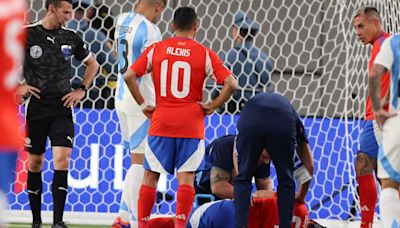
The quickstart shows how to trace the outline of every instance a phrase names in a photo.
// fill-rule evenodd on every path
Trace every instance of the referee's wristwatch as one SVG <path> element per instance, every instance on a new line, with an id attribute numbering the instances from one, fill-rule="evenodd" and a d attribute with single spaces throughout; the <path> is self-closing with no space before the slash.
<path id="1" fill-rule="evenodd" d="M 82 85 L 79 86 L 79 90 L 80 89 L 85 92 L 85 96 L 87 94 L 87 90 L 86 86 L 82 84 Z"/>

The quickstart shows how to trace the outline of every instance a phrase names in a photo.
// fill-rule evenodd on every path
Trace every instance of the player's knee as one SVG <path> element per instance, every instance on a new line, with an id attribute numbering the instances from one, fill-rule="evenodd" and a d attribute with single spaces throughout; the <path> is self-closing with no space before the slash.
<path id="1" fill-rule="evenodd" d="M 38 172 L 42 170 L 42 165 L 43 167 L 44 160 L 43 156 L 39 155 L 34 155 L 30 154 L 29 156 L 28 163 L 28 167 L 29 171 L 34 172 Z"/>
<path id="2" fill-rule="evenodd" d="M 144 159 L 144 154 L 135 153 L 131 153 L 131 164 L 136 164 L 143 165 Z"/>
<path id="3" fill-rule="evenodd" d="M 195 176 L 194 172 L 181 172 L 177 173 L 177 175 L 178 182 L 181 186 L 181 184 L 193 186 L 194 184 L 194 180 Z"/>
<path id="4" fill-rule="evenodd" d="M 57 170 L 68 170 L 69 164 L 69 157 L 65 157 L 61 156 L 59 158 L 58 156 L 56 160 L 55 157 L 53 161 L 54 165 L 54 169 Z"/>
<path id="5" fill-rule="evenodd" d="M 40 172 L 42 169 L 43 163 L 41 162 L 36 161 L 32 162 L 29 162 L 29 171 L 34 172 Z"/>
<path id="6" fill-rule="evenodd" d="M 361 152 L 360 151 L 357 155 L 356 164 L 356 175 L 358 176 L 362 176 L 372 174 L 376 167 L 376 159 L 372 158 L 366 154 Z"/>
<path id="7" fill-rule="evenodd" d="M 161 174 L 157 173 L 147 170 L 146 169 L 144 175 L 143 180 L 143 184 L 153 188 L 156 188 L 158 182 L 159 176 Z"/>

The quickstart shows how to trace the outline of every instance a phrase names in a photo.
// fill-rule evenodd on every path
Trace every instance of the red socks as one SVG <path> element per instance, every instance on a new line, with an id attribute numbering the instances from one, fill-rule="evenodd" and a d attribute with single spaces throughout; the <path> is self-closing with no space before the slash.
<path id="1" fill-rule="evenodd" d="M 156 189 L 142 184 L 139 192 L 138 207 L 138 227 L 141 228 L 146 228 L 148 227 L 148 223 L 156 197 Z"/>
<path id="2" fill-rule="evenodd" d="M 193 204 L 195 193 L 194 187 L 187 185 L 179 185 L 177 193 L 176 216 L 175 223 L 175 228 L 185 228 L 191 212 Z M 154 203 L 156 196 L 156 189 L 145 185 L 142 185 L 139 192 L 138 213 L 138 228 L 148 228 L 148 223 Z"/>
<path id="3" fill-rule="evenodd" d="M 369 174 L 364 176 L 359 176 L 358 179 L 360 198 L 360 202 L 362 218 L 362 223 L 361 227 L 365 226 L 368 227 L 368 223 L 372 223 L 374 218 L 374 213 L 377 200 L 377 194 L 378 196 L 376 183 L 373 174 Z"/>
<path id="4" fill-rule="evenodd" d="M 175 224 L 175 228 L 185 228 L 191 212 L 193 204 L 195 193 L 194 187 L 193 187 L 189 185 L 179 185 L 178 187 L 177 196 L 176 215 Z"/>

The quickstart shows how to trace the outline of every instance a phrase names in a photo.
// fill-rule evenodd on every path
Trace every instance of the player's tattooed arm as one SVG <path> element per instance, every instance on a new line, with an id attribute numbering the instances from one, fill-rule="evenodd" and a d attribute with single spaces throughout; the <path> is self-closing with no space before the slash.
<path id="1" fill-rule="evenodd" d="M 212 193 L 218 197 L 223 199 L 228 198 L 232 199 L 233 197 L 233 185 L 231 184 L 232 178 L 231 174 L 228 172 L 218 167 L 214 166 L 211 168 L 210 175 L 210 184 Z"/>
<path id="2" fill-rule="evenodd" d="M 378 111 L 382 109 L 381 90 L 381 81 L 382 75 L 388 70 L 383 66 L 378 64 L 374 64 L 370 73 L 369 78 L 369 93 L 374 111 Z"/>
<path id="3" fill-rule="evenodd" d="M 384 124 L 387 119 L 396 115 L 396 113 L 389 113 L 384 110 L 383 110 L 382 106 L 381 93 L 381 81 L 382 75 L 388 70 L 383 66 L 378 64 L 374 64 L 371 70 L 369 77 L 369 82 L 368 86 L 369 90 L 369 93 L 375 116 L 376 121 L 380 129 L 382 129 Z"/>

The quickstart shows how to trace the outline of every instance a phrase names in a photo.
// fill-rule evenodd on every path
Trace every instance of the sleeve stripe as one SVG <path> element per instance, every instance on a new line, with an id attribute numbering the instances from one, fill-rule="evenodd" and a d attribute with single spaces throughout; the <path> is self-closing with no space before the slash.
<path id="1" fill-rule="evenodd" d="M 80 62 L 85 63 L 86 63 L 92 55 L 90 51 L 89 54 Z"/>
<path id="2" fill-rule="evenodd" d="M 146 70 L 146 72 L 149 72 L 151 69 L 152 65 L 152 61 L 154 50 L 154 46 L 153 46 L 147 55 L 147 61 L 148 59 Z"/>
<path id="3" fill-rule="evenodd" d="M 206 53 L 205 68 L 206 76 L 209 77 L 211 77 L 215 82 L 216 80 L 216 78 L 213 71 L 211 60 L 209 53 L 208 49 L 207 51 L 206 49 Z"/>

